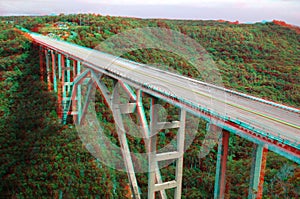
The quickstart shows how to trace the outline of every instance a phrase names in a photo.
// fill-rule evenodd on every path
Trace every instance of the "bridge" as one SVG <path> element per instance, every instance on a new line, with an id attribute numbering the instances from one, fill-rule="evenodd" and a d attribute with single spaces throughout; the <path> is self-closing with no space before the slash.
<path id="1" fill-rule="evenodd" d="M 95 85 L 112 112 L 115 122 L 123 158 L 132 191 L 133 198 L 141 198 L 135 170 L 127 140 L 127 133 L 122 116 L 130 114 L 136 114 L 140 127 L 141 136 L 144 140 L 145 146 L 148 156 L 148 199 L 154 199 L 158 194 L 162 198 L 167 198 L 166 190 L 171 189 L 175 190 L 174 198 L 181 198 L 184 145 L 186 136 L 187 114 L 193 115 L 207 121 L 207 131 L 217 136 L 218 148 L 214 194 L 214 198 L 224 198 L 226 177 L 226 164 L 228 152 L 229 136 L 240 136 L 254 144 L 249 193 L 249 198 L 262 198 L 263 185 L 267 154 L 269 150 L 300 164 L 300 110 L 210 84 L 185 77 L 142 64 L 130 61 L 91 49 L 30 32 L 25 34 L 39 47 L 40 55 L 40 69 L 42 73 L 41 80 L 47 82 L 49 90 L 58 94 L 58 114 L 64 124 L 68 116 L 72 115 L 76 124 L 81 124 L 86 116 L 89 100 L 82 100 L 82 85 L 88 85 L 85 94 L 87 99 L 91 92 L 91 85 Z M 176 138 L 176 150 L 158 153 L 157 144 L 158 132 L 163 129 L 178 129 Z M 178 118 L 171 121 L 159 121 L 158 110 L 154 107 L 159 99 L 175 107 L 179 110 Z M 173 160 L 176 162 L 175 180 L 163 182 L 158 163 Z M 102 79 L 104 75 L 112 80 L 128 97 L 128 101 L 120 100 L 121 96 L 111 91 Z M 151 99 L 149 113 L 151 118 L 147 117 L 143 100 L 146 96 Z"/>

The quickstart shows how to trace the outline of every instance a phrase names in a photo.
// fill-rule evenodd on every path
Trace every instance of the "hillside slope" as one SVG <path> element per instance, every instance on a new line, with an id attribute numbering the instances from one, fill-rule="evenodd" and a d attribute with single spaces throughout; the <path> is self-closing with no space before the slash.
<path id="1" fill-rule="evenodd" d="M 59 124 L 55 110 L 56 103 L 55 94 L 46 92 L 46 84 L 40 82 L 37 50 L 23 37 L 13 30 L 14 25 L 20 25 L 31 30 L 93 48 L 106 39 L 116 34 L 133 28 L 150 27 L 170 28 L 187 35 L 197 41 L 209 52 L 216 63 L 222 76 L 223 83 L 226 87 L 300 108 L 300 69 L 299 46 L 300 36 L 295 30 L 273 23 L 247 25 L 213 21 L 155 20 L 147 20 L 94 15 L 68 15 L 37 17 L 1 17 L 0 39 L 0 74 L 1 81 L 0 104 L 0 150 L 1 154 L 0 163 L 0 197 L 9 198 L 125 198 L 130 195 L 126 173 L 116 171 L 107 167 L 90 155 L 83 146 L 72 124 L 63 126 Z M 199 157 L 205 132 L 205 123 L 201 120 L 195 140 L 184 156 L 183 198 L 213 198 L 213 192 L 216 158 L 216 145 L 204 160 Z M 300 167 L 269 151 L 264 188 L 264 198 L 299 198 Z M 252 149 L 253 144 L 232 135 L 230 139 L 226 192 L 226 198 L 247 198 Z M 171 53 L 154 49 L 146 49 L 127 53 L 122 57 L 145 63 L 164 64 L 187 76 L 201 79 L 201 74 L 182 58 Z M 108 132 L 114 132 L 113 120 L 100 99 L 96 107 Z M 142 196 L 146 197 L 147 179 L 146 174 L 139 174 L 138 179 L 141 186 Z M 172 177 L 174 172 L 174 164 L 161 171 L 168 177 Z M 130 141 L 133 145 L 136 140 L 132 139 Z"/>

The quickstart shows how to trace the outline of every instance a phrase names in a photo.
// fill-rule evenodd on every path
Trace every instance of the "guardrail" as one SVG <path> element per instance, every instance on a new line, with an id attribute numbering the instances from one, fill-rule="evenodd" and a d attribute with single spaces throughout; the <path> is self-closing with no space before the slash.
<path id="1" fill-rule="evenodd" d="M 256 101 L 273 106 L 279 108 L 289 111 L 297 113 L 300 113 L 300 109 L 295 108 L 280 104 L 277 103 L 269 100 L 267 100 L 252 96 L 251 95 L 242 93 L 232 90 L 222 87 L 218 86 L 208 83 L 197 80 L 187 77 L 179 75 L 175 73 L 173 73 L 155 68 L 147 65 L 138 63 L 128 60 L 127 62 L 131 62 L 134 64 L 141 65 L 139 66 L 147 67 L 160 72 L 172 75 L 188 80 L 192 82 L 206 86 L 217 89 L 223 91 L 227 93 L 234 94 L 238 96 L 242 97 Z"/>

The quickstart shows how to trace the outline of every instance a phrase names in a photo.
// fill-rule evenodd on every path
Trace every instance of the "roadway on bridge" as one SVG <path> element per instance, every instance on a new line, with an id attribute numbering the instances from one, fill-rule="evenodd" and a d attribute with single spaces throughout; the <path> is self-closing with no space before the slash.
<path id="1" fill-rule="evenodd" d="M 179 99 L 183 99 L 191 103 L 196 106 L 200 106 L 212 110 L 221 115 L 236 119 L 264 132 L 276 136 L 280 135 L 284 139 L 300 144 L 300 110 L 294 109 L 293 111 L 275 106 L 246 97 L 204 84 L 201 82 L 166 72 L 147 66 L 129 61 L 91 49 L 85 48 L 69 43 L 56 40 L 36 34 L 31 34 L 32 38 L 40 43 L 61 53 L 87 62 L 99 69 L 99 71 L 106 69 L 123 77 L 129 78 L 144 85 L 150 85 L 156 89 L 175 95 Z"/>

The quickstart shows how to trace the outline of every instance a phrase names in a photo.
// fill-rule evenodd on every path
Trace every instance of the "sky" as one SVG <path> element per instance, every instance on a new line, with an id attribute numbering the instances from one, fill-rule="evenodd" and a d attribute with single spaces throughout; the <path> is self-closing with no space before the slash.
<path id="1" fill-rule="evenodd" d="M 0 0 L 0 15 L 37 15 L 58 14 L 63 13 L 67 14 L 72 13 L 95 13 L 103 15 L 122 16 L 146 18 L 159 18 L 182 19 L 193 19 L 216 20 L 220 19 L 232 21 L 239 21 L 243 23 L 247 23 L 260 22 L 264 20 L 269 21 L 273 20 L 273 19 L 285 21 L 290 24 L 300 26 L 300 0 L 150 0 L 66 0 Z"/>

